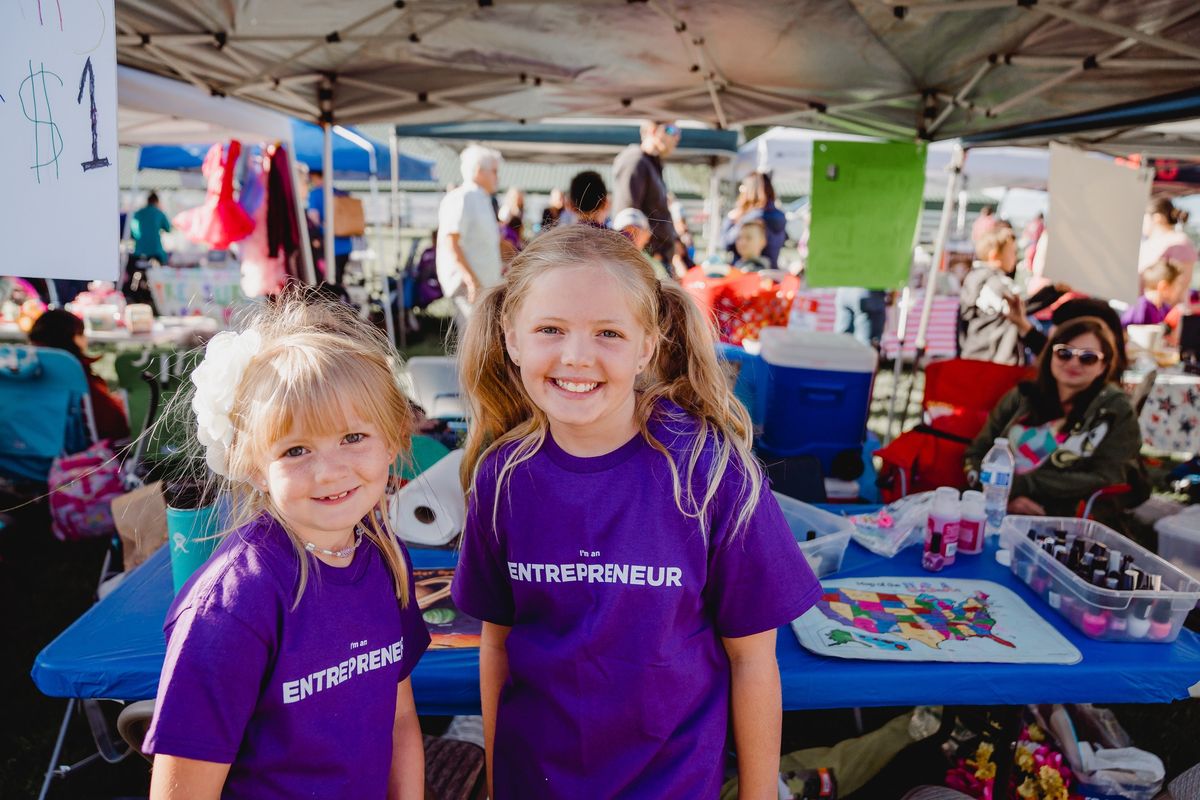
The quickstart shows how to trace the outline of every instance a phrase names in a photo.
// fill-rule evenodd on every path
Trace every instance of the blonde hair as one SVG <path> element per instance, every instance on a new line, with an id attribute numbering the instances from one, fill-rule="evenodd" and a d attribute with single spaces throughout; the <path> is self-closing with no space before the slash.
<path id="1" fill-rule="evenodd" d="M 976 243 L 976 255 L 978 259 L 987 261 L 998 257 L 1007 243 L 1015 240 L 1015 235 L 1012 229 L 1005 224 L 998 224 L 993 229 L 982 235 Z"/>
<path id="2" fill-rule="evenodd" d="M 748 411 L 735 399 L 716 358 L 714 325 L 677 283 L 658 281 L 651 263 L 620 233 L 581 225 L 554 228 L 538 237 L 512 261 L 504 282 L 486 291 L 473 310 L 458 354 L 460 375 L 471 417 L 461 475 L 464 488 L 474 494 L 480 465 L 488 455 L 503 448 L 507 451 L 498 473 L 492 519 L 494 525 L 504 479 L 539 450 L 548 430 L 548 418 L 531 400 L 504 343 L 504 326 L 516 315 L 534 283 L 551 269 L 585 267 L 606 271 L 625 288 L 630 307 L 645 330 L 655 337 L 654 355 L 636 383 L 635 418 L 643 438 L 668 460 L 676 506 L 684 516 L 696 519 L 707 536 L 707 509 L 728 472 L 733 470 L 741 480 L 740 507 L 732 530 L 736 533 L 745 526 L 758 503 L 763 485 L 761 470 L 751 452 L 752 432 Z M 700 426 L 686 456 L 678 464 L 668 449 L 650 433 L 649 424 L 661 399 L 673 402 Z M 710 451 L 712 460 L 701 469 L 701 458 Z M 703 479 L 703 491 L 697 497 L 696 478 Z"/>
<path id="3" fill-rule="evenodd" d="M 413 422 L 411 406 L 397 384 L 395 351 L 382 333 L 357 317 L 350 308 L 311 289 L 289 287 L 277 300 L 251 307 L 244 316 L 242 329 L 258 331 L 262 344 L 239 378 L 230 415 L 234 435 L 227 452 L 225 489 L 232 499 L 233 516 L 222 536 L 268 513 L 280 524 L 295 547 L 300 567 L 294 609 L 305 589 L 310 566 L 305 546 L 268 495 L 255 489 L 254 480 L 275 443 L 297 431 L 320 436 L 345 432 L 350 413 L 377 426 L 389 452 L 408 458 Z M 386 494 L 363 524 L 364 537 L 378 549 L 393 578 L 395 594 L 403 608 L 409 603 L 408 571 L 395 534 L 388 523 Z M 181 392 L 173 403 L 172 416 L 178 416 L 185 402 L 190 414 L 190 392 Z M 202 447 L 196 442 L 193 463 L 203 463 Z"/>
<path id="4" fill-rule="evenodd" d="M 1144 290 L 1154 290 L 1160 282 L 1165 281 L 1170 284 L 1174 283 L 1183 272 L 1181 264 L 1177 261 L 1164 257 L 1145 268 L 1142 274 L 1142 285 Z"/>

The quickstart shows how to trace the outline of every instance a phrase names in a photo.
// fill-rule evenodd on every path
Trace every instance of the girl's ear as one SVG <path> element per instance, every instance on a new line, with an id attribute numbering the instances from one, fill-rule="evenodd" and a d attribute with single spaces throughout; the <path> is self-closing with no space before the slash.
<path id="1" fill-rule="evenodd" d="M 511 324 L 506 320 L 503 324 L 505 348 L 510 358 L 516 366 L 520 366 L 519 346 L 518 337 L 515 330 Z"/>
<path id="2" fill-rule="evenodd" d="M 653 360 L 656 349 L 656 337 L 649 333 L 646 333 L 643 338 L 639 354 L 638 367 L 638 373 L 644 372 L 648 365 Z"/>

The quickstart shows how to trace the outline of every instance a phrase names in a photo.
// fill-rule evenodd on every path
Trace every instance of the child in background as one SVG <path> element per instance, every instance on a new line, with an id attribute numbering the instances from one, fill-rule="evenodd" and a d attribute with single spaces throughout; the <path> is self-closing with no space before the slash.
<path id="1" fill-rule="evenodd" d="M 1125 327 L 1132 325 L 1153 325 L 1163 323 L 1171 310 L 1183 297 L 1186 287 L 1182 281 L 1183 271 L 1180 264 L 1168 258 L 1163 258 L 1148 267 L 1141 273 L 1142 295 L 1121 316 L 1121 324 Z"/>
<path id="2" fill-rule="evenodd" d="M 676 282 L 657 280 L 649 261 L 618 233 L 573 225 L 543 234 L 515 259 L 504 282 L 485 293 L 468 328 L 458 362 L 472 417 L 462 471 L 470 501 L 453 597 L 464 612 L 482 619 L 481 693 L 492 798 L 717 797 L 722 781 L 726 732 L 731 709 L 741 791 L 746 798 L 777 796 L 782 694 L 775 654 L 775 630 L 814 605 L 820 590 L 751 452 L 751 420 L 732 394 L 716 359 L 712 326 Z"/>
<path id="3" fill-rule="evenodd" d="M 630 207 L 621 210 L 613 217 L 612 228 L 626 236 L 638 251 L 644 251 L 651 239 L 652 235 L 648 219 L 640 209 Z"/>
<path id="4" fill-rule="evenodd" d="M 418 800 L 423 797 L 423 747 L 408 676 L 430 641 L 417 605 L 407 555 L 387 523 L 386 494 L 393 462 L 410 445 L 410 405 L 396 385 L 390 343 L 344 305 L 295 292 L 260 308 L 244 333 L 219 333 L 207 346 L 205 361 L 194 372 L 197 437 L 209 466 L 229 483 L 236 520 L 210 560 L 186 583 L 166 616 L 168 648 L 145 750 L 154 754 L 151 799 L 342 797 Z"/>
<path id="5" fill-rule="evenodd" d="M 765 226 L 761 220 L 753 219 L 742 223 L 737 234 L 736 247 L 739 257 L 734 265 L 737 269 L 747 272 L 759 271 L 770 268 L 770 261 L 762 254 L 767 243 Z"/>
<path id="6" fill-rule="evenodd" d="M 600 174 L 594 171 L 581 171 L 573 177 L 569 189 L 569 198 L 570 206 L 575 215 L 575 222 L 604 229 L 609 209 L 609 200 L 608 191 Z"/>

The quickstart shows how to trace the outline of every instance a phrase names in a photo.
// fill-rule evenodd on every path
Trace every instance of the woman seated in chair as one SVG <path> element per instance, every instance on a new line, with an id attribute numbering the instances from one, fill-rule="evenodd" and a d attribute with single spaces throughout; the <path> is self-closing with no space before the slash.
<path id="1" fill-rule="evenodd" d="M 1125 483 L 1143 486 L 1138 461 L 1141 437 L 1136 415 L 1127 396 L 1110 381 L 1117 366 L 1117 347 L 1110 327 L 1098 317 L 1079 317 L 1057 327 L 1037 363 L 1037 375 L 1033 381 L 1020 384 L 1001 398 L 983 429 L 966 451 L 964 467 L 970 484 L 978 484 L 981 461 L 997 437 L 1007 437 L 1015 457 L 1015 472 L 1008 507 L 1010 514 L 1074 516 L 1079 503 L 1104 487 Z"/>
<path id="2" fill-rule="evenodd" d="M 92 365 L 98 358 L 85 355 L 86 343 L 83 321 L 66 310 L 57 309 L 44 312 L 34 323 L 29 333 L 30 344 L 67 351 L 79 361 L 87 379 L 97 433 L 100 439 L 116 440 L 129 437 L 130 430 L 124 409 L 120 401 L 111 394 L 104 379 L 93 372 Z"/>

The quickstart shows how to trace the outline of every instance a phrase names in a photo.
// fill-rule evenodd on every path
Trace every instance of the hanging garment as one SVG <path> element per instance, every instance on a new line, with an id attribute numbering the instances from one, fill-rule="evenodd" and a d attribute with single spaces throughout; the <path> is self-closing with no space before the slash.
<path id="1" fill-rule="evenodd" d="M 248 159 L 238 203 L 250 214 L 255 226 L 253 233 L 237 245 L 241 268 L 243 293 L 248 297 L 259 297 L 278 293 L 283 287 L 287 279 L 287 274 L 284 257 L 271 255 L 268 248 L 266 186 L 270 168 L 269 156 L 256 155 Z"/>
<path id="2" fill-rule="evenodd" d="M 207 195 L 203 206 L 181 212 L 173 219 L 174 225 L 193 241 L 203 243 L 216 250 L 226 250 L 232 243 L 242 240 L 253 231 L 254 222 L 233 199 L 233 175 L 241 150 L 240 142 L 232 139 L 228 146 L 228 154 L 222 159 L 222 147 L 218 143 L 209 149 L 202 166 L 202 172 L 207 180 Z"/>

